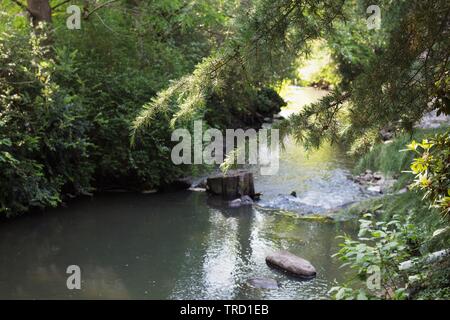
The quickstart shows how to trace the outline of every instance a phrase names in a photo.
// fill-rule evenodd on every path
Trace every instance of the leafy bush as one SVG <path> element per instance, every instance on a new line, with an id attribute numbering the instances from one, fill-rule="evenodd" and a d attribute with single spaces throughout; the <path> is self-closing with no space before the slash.
<path id="1" fill-rule="evenodd" d="M 415 246 L 420 240 L 420 235 L 416 227 L 407 220 L 402 221 L 400 216 L 395 216 L 390 222 L 377 222 L 374 218 L 372 214 L 365 214 L 363 219 L 360 220 L 360 230 L 358 236 L 358 241 L 353 240 L 347 236 L 343 237 L 344 241 L 342 248 L 338 253 L 334 255 L 344 262 L 343 266 L 349 266 L 356 271 L 357 278 L 359 286 L 361 280 L 365 282 L 365 287 L 357 289 L 353 289 L 347 285 L 333 288 L 330 291 L 336 299 L 378 299 L 382 298 L 391 299 L 405 299 L 408 280 L 407 274 L 399 272 L 399 264 L 409 258 L 417 249 Z"/>
<path id="2" fill-rule="evenodd" d="M 140 108 L 171 80 L 190 72 L 221 40 L 221 31 L 229 19 L 229 13 L 234 10 L 235 1 L 213 0 L 206 2 L 168 0 L 153 2 L 115 2 L 98 10 L 92 15 L 83 17 L 81 30 L 67 30 L 66 25 L 65 5 L 52 10 L 52 22 L 44 27 L 36 27 L 30 24 L 29 17 L 17 3 L 6 3 L 0 10 L 0 215 L 22 212 L 35 207 L 56 206 L 68 196 L 119 187 L 130 190 L 152 189 L 168 183 L 189 171 L 171 164 L 170 155 L 172 145 L 170 120 L 164 112 L 158 114 L 134 146 L 130 146 L 130 126 Z M 91 2 L 77 2 L 87 11 L 93 10 Z"/>
<path id="3" fill-rule="evenodd" d="M 413 141 L 408 146 L 408 150 L 414 151 L 419 157 L 415 158 L 411 165 L 412 172 L 415 176 L 415 180 L 411 187 L 416 189 L 423 190 L 425 194 L 424 198 L 428 199 L 434 208 L 439 208 L 444 216 L 448 216 L 450 212 L 450 129 L 443 134 L 438 134 L 430 139 L 425 139 L 420 143 Z"/>
<path id="4" fill-rule="evenodd" d="M 0 146 L 0 211 L 8 215 L 26 210 L 30 207 L 38 207 L 55 206 L 61 202 L 61 194 L 65 193 L 76 194 L 88 192 L 90 188 L 90 180 L 93 169 L 89 156 L 93 146 L 88 136 L 90 125 L 85 119 L 86 111 L 78 96 L 69 93 L 54 82 L 53 74 L 58 70 L 54 60 L 49 57 L 49 47 L 43 44 L 47 39 L 44 28 L 39 34 L 1 34 L 0 63 L 2 67 L 0 74 Z"/>
<path id="5" fill-rule="evenodd" d="M 360 288 L 363 283 L 359 282 L 352 286 L 346 285 L 334 287 L 331 291 L 336 299 L 368 299 L 441 298 L 448 299 L 449 295 L 448 266 L 450 258 L 446 257 L 444 261 L 432 262 L 427 260 L 427 254 L 436 250 L 448 249 L 450 242 L 450 228 L 447 220 L 441 218 L 437 210 L 447 217 L 449 206 L 449 194 L 450 138 L 448 130 L 444 133 L 438 133 L 431 139 L 423 139 L 421 143 L 413 141 L 409 144 L 407 150 L 413 151 L 419 156 L 412 160 L 411 171 L 415 176 L 415 180 L 412 186 L 425 196 L 420 201 L 417 194 L 410 192 L 397 196 L 390 196 L 385 201 L 392 207 L 384 213 L 382 219 L 374 219 L 374 215 L 367 213 L 361 221 L 360 231 L 357 242 L 346 236 L 341 249 L 335 256 L 356 271 L 359 280 L 368 280 L 367 276 L 374 272 L 378 272 L 382 290 L 373 290 L 372 282 L 368 281 Z M 400 263 L 409 259 L 413 262 L 413 267 L 403 271 L 399 269 Z M 397 202 L 401 207 L 402 213 L 390 217 L 389 213 L 396 210 Z M 397 153 L 396 158 L 410 157 L 410 153 Z M 383 208 L 382 204 L 375 208 Z M 431 208 L 426 206 L 431 203 Z M 384 144 L 381 148 L 385 149 Z"/>
<path id="6" fill-rule="evenodd" d="M 400 189 L 405 187 L 413 181 L 413 175 L 410 174 L 409 169 L 414 157 L 413 153 L 409 152 L 404 152 L 398 151 L 404 149 L 406 145 L 410 143 L 412 139 L 420 140 L 425 139 L 431 135 L 439 134 L 443 134 L 446 128 L 439 128 L 437 129 L 418 129 L 410 134 L 405 133 L 399 134 L 389 143 L 380 143 L 375 145 L 359 158 L 354 170 L 354 174 L 359 174 L 368 169 L 381 172 L 386 175 L 392 176 L 399 179 L 394 189 Z"/>
<path id="7" fill-rule="evenodd" d="M 255 103 L 256 104 L 257 112 L 264 116 L 269 117 L 281 111 L 281 107 L 286 106 L 286 103 L 274 89 L 265 87 L 258 90 Z"/>

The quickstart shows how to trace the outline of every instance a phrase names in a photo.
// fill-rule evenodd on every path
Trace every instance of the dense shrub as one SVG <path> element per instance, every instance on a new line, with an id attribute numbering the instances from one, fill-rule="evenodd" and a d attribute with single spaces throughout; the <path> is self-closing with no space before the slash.
<path id="1" fill-rule="evenodd" d="M 72 94 L 54 82 L 53 74 L 59 70 L 53 59 L 48 58 L 50 48 L 44 45 L 45 35 L 42 29 L 42 35 L 36 36 L 33 32 L 29 35 L 23 34 L 1 35 L 0 56 L 1 71 L 0 76 L 0 156 L 0 211 L 8 215 L 37 206 L 54 206 L 61 202 L 61 193 L 79 194 L 90 190 L 90 180 L 94 167 L 88 158 L 94 147 L 88 135 L 91 125 L 86 119 L 87 112 L 77 95 Z"/>
<path id="2" fill-rule="evenodd" d="M 188 172 L 174 166 L 170 160 L 172 127 L 166 115 L 160 113 L 133 147 L 130 143 L 130 126 L 140 108 L 171 80 L 189 72 L 221 40 L 215 36 L 227 21 L 225 11 L 233 8 L 233 1 L 223 4 L 213 0 L 203 4 L 167 1 L 130 3 L 117 2 L 97 11 L 87 19 L 82 19 L 82 30 L 67 30 L 66 25 L 65 5 L 57 8 L 52 14 L 52 24 L 38 28 L 30 25 L 27 15 L 18 4 L 8 3 L 1 8 L 0 37 L 0 216 L 22 212 L 34 207 L 57 206 L 65 197 L 113 188 L 136 190 L 159 187 Z"/>
<path id="3" fill-rule="evenodd" d="M 393 195 L 373 201 L 375 205 L 360 221 L 360 230 L 357 241 L 345 236 L 341 251 L 334 255 L 357 272 L 356 282 L 349 282 L 333 288 L 331 293 L 338 299 L 418 299 L 422 298 L 433 299 L 448 299 L 449 295 L 448 267 L 450 260 L 448 256 L 433 262 L 428 259 L 428 254 L 436 251 L 448 249 L 450 242 L 450 229 L 447 219 L 443 219 L 439 212 L 448 217 L 449 210 L 449 174 L 450 158 L 449 131 L 442 129 L 432 137 L 425 138 L 419 143 L 414 140 L 407 146 L 407 150 L 415 152 L 416 157 L 410 160 L 411 171 L 406 173 L 415 179 L 411 187 L 419 192 L 417 193 L 411 191 L 400 195 Z M 382 145 L 374 148 L 378 154 L 376 158 L 373 150 L 359 166 L 373 164 L 377 169 L 388 168 L 398 172 L 404 168 L 403 161 L 413 156 L 411 152 L 395 152 L 390 148 L 398 145 L 394 142 L 388 146 Z M 399 265 L 406 260 L 412 260 L 412 268 L 400 269 Z M 374 287 L 370 281 L 375 271 L 377 272 L 378 286 Z M 386 157 L 395 158 L 386 163 L 381 160 Z M 397 141 L 404 141 L 404 137 L 400 137 Z M 369 159 L 379 159 L 376 163 Z"/>

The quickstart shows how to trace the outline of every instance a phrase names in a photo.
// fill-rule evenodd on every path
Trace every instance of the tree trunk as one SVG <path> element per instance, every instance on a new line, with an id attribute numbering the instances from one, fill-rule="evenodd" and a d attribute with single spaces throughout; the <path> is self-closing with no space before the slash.
<path id="1" fill-rule="evenodd" d="M 51 23 L 51 8 L 49 2 L 49 0 L 27 0 L 28 8 L 28 10 L 31 15 L 32 22 L 34 26 L 38 25 L 40 21 L 41 22 Z"/>
<path id="2" fill-rule="evenodd" d="M 211 177 L 207 178 L 207 184 L 209 192 L 216 195 L 221 195 L 225 199 L 235 199 L 239 197 L 247 195 L 254 199 L 255 194 L 253 177 L 252 173 L 244 171 L 232 171 L 225 175 L 218 175 Z"/>

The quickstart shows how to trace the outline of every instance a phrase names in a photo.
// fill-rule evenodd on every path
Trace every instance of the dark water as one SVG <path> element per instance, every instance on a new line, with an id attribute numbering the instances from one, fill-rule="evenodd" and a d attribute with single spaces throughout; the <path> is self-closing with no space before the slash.
<path id="1" fill-rule="evenodd" d="M 161 195 L 134 195 L 126 194 L 102 196 L 72 202 L 67 209 L 50 210 L 42 215 L 30 215 L 0 225 L 0 250 L 2 258 L 0 264 L 0 298 L 94 298 L 215 299 L 258 298 L 271 299 L 309 299 L 325 297 L 334 279 L 341 279 L 342 271 L 338 269 L 338 264 L 330 257 L 336 250 L 336 235 L 351 230 L 350 225 L 302 222 L 288 215 L 248 208 L 218 210 L 207 206 L 206 194 L 185 192 Z M 305 282 L 297 281 L 267 267 L 264 260 L 266 255 L 276 249 L 287 249 L 310 260 L 318 270 L 318 278 Z M 82 291 L 69 291 L 66 287 L 66 267 L 73 264 L 79 265 L 82 271 Z M 252 277 L 270 277 L 278 280 L 281 286 L 278 290 L 260 290 L 248 288 L 246 280 Z"/>
<path id="2" fill-rule="evenodd" d="M 230 209 L 214 203 L 205 193 L 191 192 L 146 195 L 126 194 L 110 194 L 75 200 L 65 208 L 49 210 L 41 214 L 31 214 L 0 224 L 0 298 L 64 298 L 187 299 L 316 299 L 327 298 L 327 293 L 336 280 L 343 280 L 344 274 L 339 262 L 330 257 L 338 250 L 336 236 L 354 232 L 354 222 L 306 222 L 298 218 L 299 214 L 322 213 L 361 198 L 360 189 L 346 178 L 351 162 L 336 148 L 327 147 L 307 156 L 301 147 L 290 144 L 282 156 L 279 175 L 267 177 L 256 175 L 256 190 L 264 193 L 261 203 L 253 208 Z M 318 271 L 318 277 L 309 281 L 298 281 L 268 267 L 265 262 L 266 255 L 278 249 L 286 249 L 311 261 Z M 70 265 L 79 265 L 82 273 L 82 289 L 71 291 L 66 288 L 66 268 Z M 245 283 L 253 277 L 277 279 L 281 287 L 273 290 L 253 289 Z M 287 196 L 295 189 L 298 198 Z"/>

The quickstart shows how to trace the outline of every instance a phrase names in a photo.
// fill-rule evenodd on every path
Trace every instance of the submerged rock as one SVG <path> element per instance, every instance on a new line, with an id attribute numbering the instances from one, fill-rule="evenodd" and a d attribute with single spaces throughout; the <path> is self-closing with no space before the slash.
<path id="1" fill-rule="evenodd" d="M 236 199 L 232 201 L 231 201 L 228 203 L 229 207 L 233 208 L 237 208 L 242 206 L 242 200 L 240 199 Z"/>
<path id="2" fill-rule="evenodd" d="M 229 207 L 233 208 L 237 208 L 243 206 L 250 206 L 254 203 L 250 196 L 244 196 L 242 197 L 228 202 Z"/>
<path id="3" fill-rule="evenodd" d="M 310 279 L 316 276 L 316 270 L 312 264 L 308 261 L 289 252 L 285 251 L 280 251 L 270 255 L 266 257 L 266 263 L 270 266 L 280 269 L 290 274 L 306 279 Z"/>
<path id="4" fill-rule="evenodd" d="M 268 278 L 254 278 L 247 280 L 247 284 L 252 287 L 254 288 L 261 289 L 276 289 L 280 286 L 278 286 L 278 282 L 276 280 Z"/>

